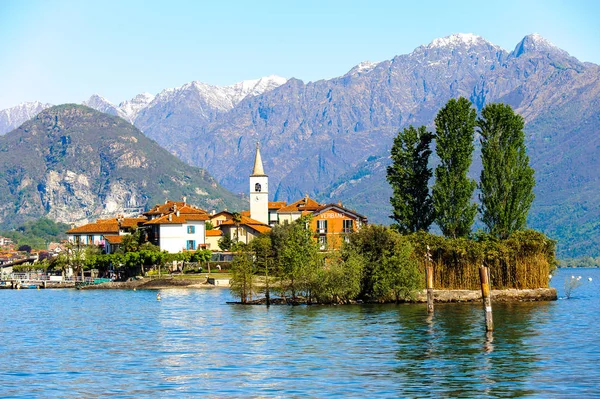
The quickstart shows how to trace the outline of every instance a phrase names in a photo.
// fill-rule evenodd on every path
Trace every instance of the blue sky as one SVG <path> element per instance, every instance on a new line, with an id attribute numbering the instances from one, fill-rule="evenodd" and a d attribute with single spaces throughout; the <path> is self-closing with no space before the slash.
<path id="1" fill-rule="evenodd" d="M 217 85 L 226 85 L 271 74 L 311 81 L 341 76 L 362 60 L 379 61 L 410 52 L 415 48 L 436 38 L 459 32 L 477 34 L 510 51 L 528 33 L 538 33 L 580 60 L 600 64 L 600 1 L 526 1 L 323 1 L 146 1 L 0 0 L 0 110 L 25 101 L 38 100 L 55 104 L 82 101 L 97 92 L 116 104 L 141 92 L 155 93 L 195 80 Z"/>

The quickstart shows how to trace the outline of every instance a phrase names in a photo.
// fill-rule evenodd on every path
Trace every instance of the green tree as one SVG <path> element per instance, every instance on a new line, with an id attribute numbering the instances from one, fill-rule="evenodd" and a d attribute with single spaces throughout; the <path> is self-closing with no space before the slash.
<path id="1" fill-rule="evenodd" d="M 439 111 L 435 119 L 436 133 L 436 151 L 441 163 L 435 170 L 435 181 L 432 191 L 432 195 L 436 218 L 436 222 L 446 237 L 465 237 L 469 235 L 477 210 L 477 205 L 471 201 L 476 185 L 475 181 L 468 178 L 467 173 L 472 161 L 474 131 L 476 123 L 476 112 L 471 103 L 461 96 L 458 100 L 452 99 Z"/>
<path id="2" fill-rule="evenodd" d="M 534 198 L 533 188 L 535 184 L 534 171 L 529 165 L 529 158 L 526 153 L 523 118 L 514 112 L 509 105 L 498 103 L 494 103 L 484 106 L 478 124 L 482 149 L 482 161 L 483 167 L 480 179 L 480 184 L 481 218 L 491 235 L 501 238 L 508 238 L 514 231 L 525 229 L 528 213 Z"/>
<path id="3" fill-rule="evenodd" d="M 238 242 L 239 242 L 239 238 L 240 234 L 239 227 L 241 223 L 242 219 L 242 215 L 240 213 L 236 212 L 235 211 L 232 215 L 232 219 L 234 223 L 236 228 L 235 233 L 235 241 Z"/>
<path id="4" fill-rule="evenodd" d="M 189 261 L 201 263 L 199 264 L 203 266 L 208 262 L 209 262 L 212 256 L 212 251 L 211 251 L 207 249 L 197 249 L 192 255 Z"/>
<path id="5" fill-rule="evenodd" d="M 266 305 L 270 307 L 270 287 L 271 271 L 274 259 L 272 245 L 270 236 L 267 234 L 262 234 L 252 240 L 250 245 L 255 255 L 255 268 L 257 272 L 263 275 L 265 287 L 265 295 Z"/>
<path id="6" fill-rule="evenodd" d="M 398 233 L 387 227 L 379 225 L 368 225 L 363 227 L 357 232 L 349 235 L 349 243 L 345 246 L 345 250 L 349 251 L 353 251 L 363 259 L 364 265 L 362 272 L 359 297 L 366 300 L 376 300 L 378 296 L 375 286 L 383 271 L 384 259 L 394 252 L 395 247 L 401 236 Z"/>
<path id="7" fill-rule="evenodd" d="M 218 242 L 219 248 L 223 251 L 229 251 L 234 242 L 228 234 L 225 234 Z"/>
<path id="8" fill-rule="evenodd" d="M 361 282 L 364 260 L 361 255 L 345 245 L 342 251 L 335 251 L 329 254 L 325 262 L 324 267 L 317 270 L 317 277 L 315 286 L 314 295 L 320 303 L 346 303 L 358 297 L 361 287 Z"/>
<path id="9" fill-rule="evenodd" d="M 233 295 L 239 297 L 242 303 L 246 303 L 250 299 L 251 301 L 255 286 L 254 282 L 253 265 L 249 252 L 237 252 L 231 264 L 231 271 L 232 277 L 230 283 L 230 289 Z"/>
<path id="10" fill-rule="evenodd" d="M 313 238 L 313 234 L 309 227 L 310 217 L 303 217 L 289 224 L 276 226 L 271 233 L 276 259 L 280 268 L 281 284 L 282 293 L 289 292 L 294 299 L 300 291 L 310 295 L 310 284 L 319 265 L 318 251 L 318 244 Z"/>
<path id="11" fill-rule="evenodd" d="M 391 297 L 397 303 L 402 299 L 412 298 L 415 292 L 423 286 L 424 277 L 420 271 L 416 260 L 411 256 L 413 249 L 409 242 L 400 239 L 396 244 L 393 252 L 384 257 L 382 267 L 374 286 L 375 295 L 381 299 L 386 300 Z"/>
<path id="12" fill-rule="evenodd" d="M 141 230 L 137 230 L 131 234 L 127 234 L 123 236 L 122 242 L 119 248 L 119 252 L 124 253 L 131 252 L 135 252 L 139 251 L 142 246 L 145 242 L 145 236 Z"/>
<path id="13" fill-rule="evenodd" d="M 409 233 L 421 230 L 427 231 L 434 220 L 433 204 L 429 192 L 428 183 L 433 171 L 427 166 L 431 153 L 430 146 L 433 136 L 423 125 L 416 130 L 412 125 L 398 133 L 391 150 L 392 163 L 387 169 L 387 179 L 393 189 L 393 195 L 390 199 L 393 209 L 393 213 L 390 217 L 394 220 L 399 231 L 403 233 Z"/>

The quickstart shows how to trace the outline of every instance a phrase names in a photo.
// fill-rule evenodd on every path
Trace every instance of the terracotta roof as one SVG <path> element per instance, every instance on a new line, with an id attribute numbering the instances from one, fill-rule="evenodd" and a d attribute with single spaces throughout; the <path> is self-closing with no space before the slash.
<path id="1" fill-rule="evenodd" d="M 174 213 L 178 210 L 182 214 L 206 214 L 207 212 L 203 210 L 192 205 L 188 204 L 184 202 L 170 201 L 169 200 L 164 204 L 158 204 L 153 208 L 143 214 L 146 215 L 151 216 L 158 215 L 164 215 L 170 213 Z"/>
<path id="2" fill-rule="evenodd" d="M 220 236 L 224 233 L 220 230 L 212 229 L 214 230 L 206 230 L 206 236 L 209 237 Z"/>
<path id="3" fill-rule="evenodd" d="M 259 221 L 250 218 L 246 216 L 242 216 L 239 225 L 243 225 L 251 228 L 261 233 L 265 233 L 270 231 L 271 227 Z M 228 220 L 223 222 L 220 226 L 235 226 L 236 223 L 232 220 Z"/>
<path id="4" fill-rule="evenodd" d="M 105 221 L 87 224 L 71 229 L 66 232 L 68 234 L 82 234 L 97 233 L 102 234 L 111 233 L 115 234 L 119 232 L 119 226 L 115 218 L 114 222 L 109 222 Z"/>
<path id="5" fill-rule="evenodd" d="M 104 239 L 109 243 L 113 245 L 117 244 L 121 244 L 124 236 L 116 235 L 114 236 L 104 236 Z"/>
<path id="6" fill-rule="evenodd" d="M 101 234 L 110 233 L 118 233 L 120 229 L 127 228 L 136 228 L 148 220 L 144 217 L 140 217 L 138 218 L 120 218 L 120 220 L 116 218 L 106 219 L 98 219 L 95 223 L 91 223 L 74 228 L 67 231 L 67 234 L 82 234 L 97 233 Z"/>
<path id="7" fill-rule="evenodd" d="M 287 206 L 283 207 L 278 210 L 278 213 L 290 213 L 306 211 L 310 212 L 315 210 L 322 206 L 322 205 L 307 196 Z"/>
<path id="8" fill-rule="evenodd" d="M 329 209 L 336 209 L 341 212 L 349 215 L 366 223 L 367 221 L 367 217 L 356 212 L 357 211 L 347 209 L 341 205 L 332 203 L 330 204 L 323 205 L 316 210 L 314 211 L 313 215 L 316 216 L 320 214 Z"/>
<path id="9" fill-rule="evenodd" d="M 145 225 L 162 224 L 183 224 L 189 221 L 204 221 L 209 220 L 209 215 L 205 213 L 203 214 L 182 214 L 170 213 L 146 222 Z"/>
<path id="10" fill-rule="evenodd" d="M 213 215 L 210 215 L 211 220 L 215 218 L 223 215 L 227 217 L 225 218 L 231 218 L 233 215 L 233 213 L 226 211 L 221 211 Z"/>
<path id="11" fill-rule="evenodd" d="M 280 201 L 276 202 L 268 202 L 268 209 L 279 209 L 284 207 L 287 206 L 287 202 L 283 201 Z"/>
<path id="12" fill-rule="evenodd" d="M 244 217 L 250 217 L 250 211 L 248 210 L 243 210 L 245 211 L 241 211 L 240 214 L 241 215 Z"/>

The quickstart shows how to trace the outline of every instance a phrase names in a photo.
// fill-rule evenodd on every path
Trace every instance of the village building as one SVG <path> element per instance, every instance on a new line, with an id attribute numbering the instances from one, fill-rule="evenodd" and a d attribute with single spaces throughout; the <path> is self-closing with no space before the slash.
<path id="1" fill-rule="evenodd" d="M 122 240 L 122 236 L 136 231 L 138 227 L 147 221 L 146 217 L 130 218 L 120 217 L 109 219 L 99 219 L 94 223 L 90 223 L 77 227 L 72 228 L 66 232 L 69 242 L 78 245 L 95 245 L 104 247 L 105 253 L 114 253 L 114 252 Z"/>
<path id="2" fill-rule="evenodd" d="M 364 225 L 368 223 L 366 217 L 344 207 L 339 203 L 337 204 L 330 204 L 321 206 L 312 213 L 311 224 L 311 230 L 315 231 L 318 239 L 320 250 L 337 249 L 341 248 L 343 242 L 348 240 L 348 234 L 358 231 Z"/>
<path id="3" fill-rule="evenodd" d="M 192 251 L 206 247 L 206 221 L 210 220 L 210 216 L 206 211 L 186 203 L 184 198 L 183 202 L 166 201 L 165 204 L 157 205 L 149 211 L 144 214 L 149 220 L 142 226 L 147 235 L 149 242 L 170 253 L 177 253 L 185 250 Z"/>
<path id="4" fill-rule="evenodd" d="M 210 230 L 206 230 L 206 249 L 208 249 L 212 251 L 220 251 L 219 242 L 223 237 L 223 231 L 222 231 L 218 229 L 214 229 Z"/>
<path id="5" fill-rule="evenodd" d="M 271 230 L 271 226 L 246 216 L 240 215 L 240 219 L 236 221 L 237 220 L 232 219 L 222 223 L 218 228 L 224 233 L 222 234 L 227 236 L 236 242 L 242 242 L 246 244 L 250 243 L 250 241 L 261 234 L 267 233 Z"/>
<path id="6" fill-rule="evenodd" d="M 233 218 L 233 213 L 229 212 L 226 210 L 213 214 L 210 215 L 210 219 L 209 220 L 213 227 L 218 227 L 222 223 Z"/>
<path id="7" fill-rule="evenodd" d="M 13 243 L 11 239 L 6 237 L 0 236 L 0 247 L 9 247 L 14 244 Z"/>

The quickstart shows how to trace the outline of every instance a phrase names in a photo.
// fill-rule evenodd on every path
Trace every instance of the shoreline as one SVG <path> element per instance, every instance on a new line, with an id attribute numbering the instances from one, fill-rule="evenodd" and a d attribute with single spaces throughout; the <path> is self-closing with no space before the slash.
<path id="1" fill-rule="evenodd" d="M 144 278 L 137 280 L 118 282 L 110 282 L 80 287 L 81 290 L 130 290 L 191 289 L 230 288 L 228 279 L 213 281 L 213 283 L 196 279 L 168 278 Z M 558 299 L 556 288 L 538 288 L 536 289 L 521 289 L 491 290 L 492 302 L 515 302 L 538 301 L 554 301 Z M 482 299 L 481 290 L 434 290 L 434 301 L 440 303 L 465 302 L 476 302 Z M 404 303 L 426 303 L 426 289 L 418 292 L 413 300 L 405 300 Z M 74 283 L 61 283 L 57 284 L 50 284 L 44 289 L 64 289 L 75 288 Z"/>

